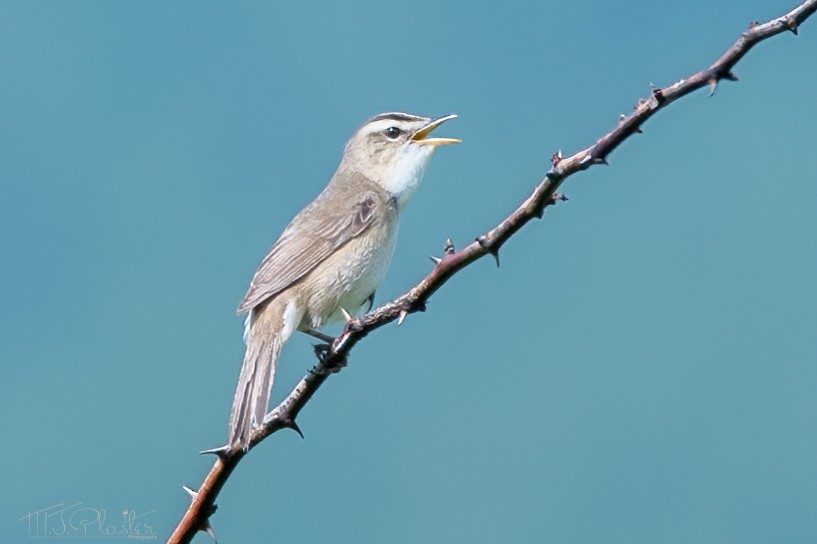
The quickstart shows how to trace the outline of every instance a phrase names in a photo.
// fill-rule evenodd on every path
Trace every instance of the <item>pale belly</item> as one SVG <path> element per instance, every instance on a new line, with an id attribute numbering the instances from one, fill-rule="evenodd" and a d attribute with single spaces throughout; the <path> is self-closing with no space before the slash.
<path id="1" fill-rule="evenodd" d="M 301 326 L 316 328 L 344 319 L 341 307 L 354 315 L 374 292 L 384 277 L 390 265 L 396 244 L 397 230 L 396 225 L 381 237 L 365 236 L 352 240 L 320 265 L 310 274 L 305 283 L 306 288 L 305 312 Z"/>

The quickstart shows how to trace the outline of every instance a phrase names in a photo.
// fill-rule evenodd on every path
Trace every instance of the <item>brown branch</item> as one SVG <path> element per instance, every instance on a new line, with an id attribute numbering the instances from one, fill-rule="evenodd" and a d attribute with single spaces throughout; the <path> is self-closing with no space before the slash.
<path id="1" fill-rule="evenodd" d="M 448 240 L 442 258 L 433 258 L 435 268 L 407 293 L 359 318 L 350 319 L 342 332 L 326 350 L 318 353 L 319 362 L 297 385 L 281 404 L 268 415 L 263 426 L 252 434 L 250 448 L 284 427 L 300 432 L 295 422 L 300 411 L 331 374 L 342 369 L 352 348 L 371 332 L 395 320 L 401 322 L 408 314 L 424 310 L 427 300 L 459 271 L 479 259 L 490 254 L 499 262 L 499 251 L 503 244 L 533 218 L 541 218 L 546 207 L 564 199 L 556 190 L 569 176 L 598 164 L 607 164 L 606 157 L 632 135 L 641 132 L 640 127 L 657 112 L 683 96 L 708 85 L 713 94 L 720 80 L 738 80 L 731 70 L 756 43 L 788 30 L 796 35 L 800 25 L 817 10 L 817 0 L 806 0 L 787 14 L 763 24 L 753 23 L 726 52 L 708 68 L 664 88 L 654 88 L 650 97 L 639 100 L 631 116 L 622 115 L 616 128 L 600 138 L 591 146 L 563 159 L 560 153 L 554 154 L 550 170 L 528 198 L 514 211 L 496 226 L 458 252 Z M 206 452 L 217 455 L 216 461 L 198 492 L 188 490 L 192 498 L 191 505 L 169 540 L 170 544 L 189 543 L 198 530 L 207 531 L 213 536 L 208 518 L 215 512 L 215 499 L 231 473 L 246 453 L 224 447 Z"/>

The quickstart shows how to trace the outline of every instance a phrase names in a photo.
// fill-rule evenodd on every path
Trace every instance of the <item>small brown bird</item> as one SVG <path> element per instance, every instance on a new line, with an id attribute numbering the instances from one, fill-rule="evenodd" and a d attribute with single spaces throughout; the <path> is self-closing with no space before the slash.
<path id="1" fill-rule="evenodd" d="M 354 313 L 373 299 L 375 290 L 388 269 L 395 247 L 400 213 L 422 181 L 424 171 L 435 148 L 441 145 L 459 143 L 457 139 L 428 137 L 432 131 L 456 115 L 448 115 L 434 119 L 402 113 L 384 113 L 371 118 L 358 129 L 348 142 L 339 167 L 323 191 L 290 222 L 255 273 L 248 292 L 238 308 L 238 314 L 248 313 L 245 326 L 246 351 L 232 408 L 229 447 L 247 449 L 253 428 L 262 424 L 267 411 L 276 365 L 282 346 L 296 330 L 320 336 L 316 329 Z"/>

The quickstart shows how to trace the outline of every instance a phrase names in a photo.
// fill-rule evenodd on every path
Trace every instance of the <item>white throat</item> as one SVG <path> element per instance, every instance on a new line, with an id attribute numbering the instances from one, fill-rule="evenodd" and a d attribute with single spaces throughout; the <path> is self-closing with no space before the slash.
<path id="1" fill-rule="evenodd" d="M 389 194 L 396 199 L 398 206 L 402 209 L 408 202 L 422 181 L 425 169 L 435 148 L 430 145 L 420 145 L 412 143 L 407 143 L 401 147 L 397 154 L 393 165 L 386 174 L 381 184 Z"/>

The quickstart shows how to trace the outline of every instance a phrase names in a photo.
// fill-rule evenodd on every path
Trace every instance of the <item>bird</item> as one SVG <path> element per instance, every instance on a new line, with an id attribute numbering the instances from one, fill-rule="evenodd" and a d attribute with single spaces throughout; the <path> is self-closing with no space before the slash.
<path id="1" fill-rule="evenodd" d="M 434 150 L 440 146 L 459 143 L 459 139 L 430 137 L 431 132 L 457 115 L 451 114 L 435 118 L 388 111 L 370 118 L 357 129 L 346 144 L 339 166 L 322 192 L 296 215 L 283 231 L 254 274 L 247 292 L 237 309 L 239 315 L 246 314 L 244 332 L 246 348 L 231 411 L 228 445 L 230 449 L 247 451 L 253 430 L 262 425 L 267 412 L 277 363 L 283 346 L 296 330 L 324 339 L 329 338 L 318 331 L 323 326 L 346 319 L 368 303 L 371 309 L 375 291 L 389 267 L 396 245 L 400 215 L 419 186 Z"/>

